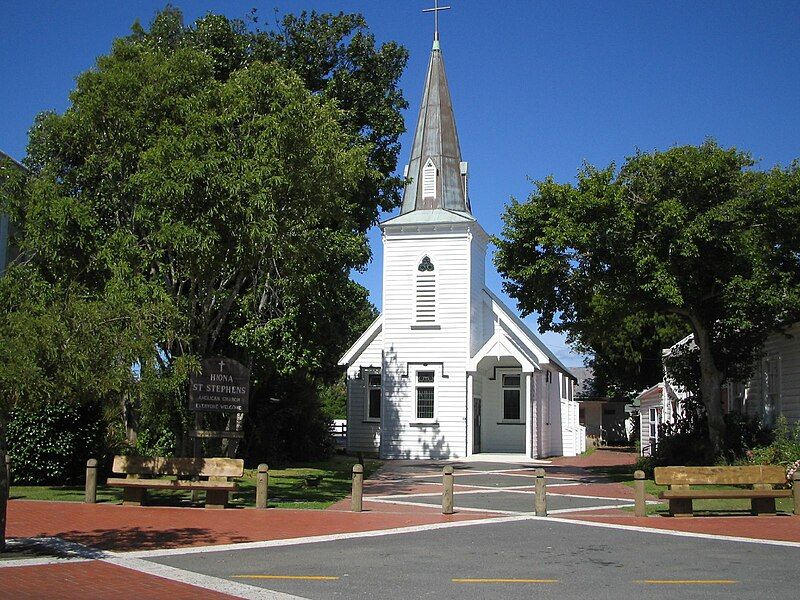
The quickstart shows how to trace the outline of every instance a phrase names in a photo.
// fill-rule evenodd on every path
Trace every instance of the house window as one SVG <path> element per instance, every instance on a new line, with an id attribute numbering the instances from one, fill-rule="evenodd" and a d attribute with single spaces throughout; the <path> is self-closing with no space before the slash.
<path id="1" fill-rule="evenodd" d="M 519 421 L 521 418 L 521 410 L 520 375 L 516 374 L 504 374 L 502 377 L 503 399 L 503 420 L 512 421 Z"/>
<path id="2" fill-rule="evenodd" d="M 380 372 L 372 372 L 368 374 L 368 409 L 367 416 L 368 420 L 380 420 L 381 414 L 381 401 L 382 397 L 381 384 L 381 376 Z"/>
<path id="3" fill-rule="evenodd" d="M 424 256 L 418 265 L 416 275 L 415 319 L 416 323 L 422 325 L 433 325 L 436 321 L 436 278 L 435 269 L 433 264 L 428 256 Z"/>
<path id="4" fill-rule="evenodd" d="M 435 410 L 435 389 L 434 387 L 435 375 L 433 371 L 417 371 L 416 399 L 416 419 L 420 421 L 430 421 L 434 420 Z"/>
<path id="5" fill-rule="evenodd" d="M 651 438 L 655 438 L 657 436 L 657 432 L 658 416 L 656 408 L 650 408 L 649 413 L 650 420 L 649 427 L 649 433 Z"/>
<path id="6" fill-rule="evenodd" d="M 422 184 L 422 193 L 423 199 L 436 199 L 437 175 L 437 167 L 429 157 L 423 169 Z"/>
<path id="7" fill-rule="evenodd" d="M 780 363 L 780 358 L 776 355 L 772 355 L 764 359 L 763 364 L 762 376 L 763 412 L 763 420 L 766 425 L 771 426 L 775 424 L 776 418 L 780 408 L 780 386 L 781 382 Z"/>

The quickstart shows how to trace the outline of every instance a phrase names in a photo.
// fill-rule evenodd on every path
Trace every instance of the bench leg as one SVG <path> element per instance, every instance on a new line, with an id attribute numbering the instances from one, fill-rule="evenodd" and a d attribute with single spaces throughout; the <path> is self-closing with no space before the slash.
<path id="1" fill-rule="evenodd" d="M 146 501 L 146 489 L 142 488 L 123 488 L 123 505 L 131 505 L 140 506 Z"/>
<path id="2" fill-rule="evenodd" d="M 206 497 L 205 508 L 223 509 L 228 502 L 229 492 L 224 490 L 208 490 L 206 493 Z"/>
<path id="3" fill-rule="evenodd" d="M 776 515 L 776 503 L 775 498 L 751 498 L 751 514 L 762 516 Z"/>
<path id="4" fill-rule="evenodd" d="M 693 517 L 692 499 L 669 499 L 669 510 L 670 516 L 677 517 Z"/>

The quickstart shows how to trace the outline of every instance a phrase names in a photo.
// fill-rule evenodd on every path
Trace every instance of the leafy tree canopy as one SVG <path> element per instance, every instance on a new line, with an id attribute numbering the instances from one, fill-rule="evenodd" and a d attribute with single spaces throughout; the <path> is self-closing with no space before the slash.
<path id="1" fill-rule="evenodd" d="M 95 295 L 112 285 L 142 288 L 172 304 L 176 310 L 175 336 L 161 335 L 159 356 L 238 354 L 266 363 L 279 372 L 290 373 L 298 369 L 330 374 L 334 356 L 350 336 L 353 322 L 346 316 L 365 313 L 366 292 L 349 280 L 350 269 L 364 267 L 370 256 L 365 233 L 382 208 L 391 208 L 399 200 L 399 180 L 394 176 L 405 101 L 396 86 L 407 52 L 392 42 L 378 48 L 359 15 L 288 15 L 276 31 L 249 31 L 242 22 L 211 14 L 186 27 L 178 10 L 168 8 L 157 16 L 148 31 L 136 24 L 131 35 L 116 41 L 111 54 L 99 58 L 95 68 L 79 76 L 69 109 L 62 115 L 43 113 L 33 127 L 26 163 L 32 172 L 17 194 L 9 194 L 9 210 L 26 233 L 20 244 L 29 263 L 47 283 L 76 285 Z"/>
<path id="2" fill-rule="evenodd" d="M 541 328 L 568 332 L 575 343 L 596 353 L 597 359 L 622 369 L 634 355 L 626 351 L 626 346 L 640 349 L 647 346 L 633 336 L 649 333 L 657 338 L 672 329 L 688 328 L 694 335 L 700 355 L 701 390 L 713 446 L 717 451 L 724 430 L 719 399 L 720 383 L 748 375 L 767 335 L 800 319 L 800 164 L 758 172 L 749 154 L 708 141 L 700 146 L 675 147 L 665 152 L 638 153 L 627 159 L 621 169 L 612 164 L 603 170 L 586 164 L 574 184 L 559 184 L 551 178 L 539 182 L 527 202 L 508 206 L 496 264 L 508 281 L 505 287 L 526 312 L 539 311 Z"/>

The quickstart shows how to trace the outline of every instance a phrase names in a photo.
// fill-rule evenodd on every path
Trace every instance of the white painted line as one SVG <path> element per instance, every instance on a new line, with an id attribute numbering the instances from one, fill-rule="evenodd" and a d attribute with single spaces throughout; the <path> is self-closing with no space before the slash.
<path id="1" fill-rule="evenodd" d="M 384 500 L 423 497 L 432 497 L 441 496 L 443 492 L 422 492 L 410 494 L 401 494 L 374 496 L 364 496 L 364 500 L 373 500 L 382 499 Z M 460 491 L 461 494 L 493 494 L 506 492 L 509 493 L 522 493 L 529 494 L 533 491 L 527 491 L 517 488 L 480 488 Z"/>
<path id="2" fill-rule="evenodd" d="M 121 553 L 115 553 L 116 556 L 143 558 L 236 550 L 256 549 L 300 545 L 362 538 L 388 536 L 470 526 L 482 524 L 493 524 L 528 520 L 532 518 L 528 514 L 516 515 L 421 525 L 389 529 L 324 535 L 275 540 L 269 540 L 210 546 L 201 546 L 156 550 L 137 551 Z"/>
<path id="3" fill-rule="evenodd" d="M 548 514 L 561 514 L 568 513 L 583 512 L 606 509 L 618 508 L 631 507 L 635 505 L 631 503 L 629 504 L 619 504 L 587 507 L 569 508 L 562 509 L 548 510 Z"/>
<path id="4" fill-rule="evenodd" d="M 575 482 L 575 484 L 585 483 L 581 480 L 570 477 L 554 476 L 545 474 L 545 480 L 555 480 L 570 481 Z M 506 473 L 502 473 L 506 476 L 511 477 L 515 477 L 528 479 L 535 480 L 535 476 L 530 475 L 521 473 L 516 473 L 508 472 Z M 457 477 L 458 476 L 463 474 L 457 473 Z"/>
<path id="5" fill-rule="evenodd" d="M 188 571 L 165 565 L 128 556 L 103 559 L 103 561 L 114 565 L 161 578 L 198 587 L 204 590 L 210 590 L 249 600 L 308 600 L 301 597 L 211 576 Z M 198 598 L 203 594 L 198 589 Z"/>
<path id="6" fill-rule="evenodd" d="M 483 486 L 454 483 L 457 493 L 461 487 L 460 493 L 470 494 L 475 493 L 497 493 L 501 492 L 516 493 L 533 493 L 536 487 L 532 485 L 526 485 L 507 487 L 501 487 Z M 371 494 L 365 495 L 365 498 L 396 498 L 419 497 L 434 496 L 441 495 L 441 491 L 435 492 L 420 492 L 408 493 L 386 494 Z M 547 488 L 560 487 L 573 487 L 573 484 L 548 484 Z M 432 483 L 430 485 L 441 485 Z M 563 496 L 569 494 L 559 494 Z"/>
<path id="7" fill-rule="evenodd" d="M 633 503 L 635 499 L 631 498 L 609 497 L 601 496 L 583 495 L 563 493 L 549 493 L 548 491 L 548 495 L 564 497 L 568 497 L 586 499 L 598 499 L 619 501 L 627 503 Z"/>
<path id="8" fill-rule="evenodd" d="M 473 508 L 456 506 L 454 508 L 459 511 L 482 513 L 488 513 L 508 515 L 524 515 L 528 513 L 517 511 L 511 511 L 496 509 Z M 411 502 L 399 500 L 379 499 L 371 498 L 373 499 L 364 499 L 366 500 L 378 503 L 403 505 L 419 507 L 435 507 L 439 504 L 434 504 L 418 502 Z"/>
<path id="9" fill-rule="evenodd" d="M 634 503 L 627 503 L 625 504 L 614 504 L 595 506 L 567 508 L 562 509 L 548 510 L 548 513 L 553 514 L 593 511 L 596 510 L 618 508 L 633 507 Z M 532 515 L 535 511 L 514 511 L 498 509 L 492 509 L 468 507 L 458 506 L 457 504 L 453 507 L 458 511 L 485 513 L 492 513 L 512 515 Z M 376 502 L 390 504 L 399 504 L 413 506 L 434 507 L 438 505 L 433 504 L 414 502 L 405 502 L 398 500 L 372 500 Z"/>
<path id="10" fill-rule="evenodd" d="M 529 467 L 531 468 L 517 468 L 500 470 L 484 471 L 477 471 L 455 470 L 455 477 L 490 475 L 504 475 L 514 477 L 518 477 L 535 478 L 535 475 L 529 475 L 518 471 L 535 471 L 539 468 Z M 420 474 L 409 475 L 406 477 L 399 477 L 394 479 L 399 481 L 411 478 L 422 478 L 441 477 L 441 473 Z M 556 479 L 575 480 L 570 477 L 565 477 L 551 476 L 546 474 L 546 479 Z"/>
<path id="11" fill-rule="evenodd" d="M 569 519 L 554 517 L 537 517 L 533 516 L 530 520 L 540 520 L 594 527 L 613 529 L 679 537 L 725 541 L 800 548 L 800 542 L 731 536 L 672 530 L 629 525 L 578 520 L 579 519 Z"/>
<path id="12" fill-rule="evenodd" d="M 454 482 L 455 488 L 462 487 L 480 489 L 510 490 L 519 489 L 534 489 L 534 484 L 526 484 L 514 486 L 505 486 L 499 487 L 493 486 L 489 486 L 467 483 L 460 483 Z M 556 487 L 574 487 L 577 485 L 585 485 L 587 484 L 564 483 L 548 483 L 547 488 Z M 442 486 L 441 482 L 426 482 L 418 482 L 417 485 L 435 485 Z"/>

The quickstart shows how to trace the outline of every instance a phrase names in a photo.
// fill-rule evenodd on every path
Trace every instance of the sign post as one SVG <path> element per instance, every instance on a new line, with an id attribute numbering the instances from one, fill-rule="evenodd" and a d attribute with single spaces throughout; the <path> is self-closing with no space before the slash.
<path id="1" fill-rule="evenodd" d="M 193 453 L 195 458 L 200 458 L 201 450 L 201 439 L 207 438 L 240 439 L 244 436 L 243 432 L 225 430 L 221 431 L 207 430 L 203 429 L 203 413 L 247 413 L 249 406 L 250 378 L 250 369 L 233 359 L 218 357 L 203 360 L 201 364 L 201 372 L 190 375 L 189 400 L 189 410 L 195 412 L 195 429 L 188 433 L 193 439 Z"/>

